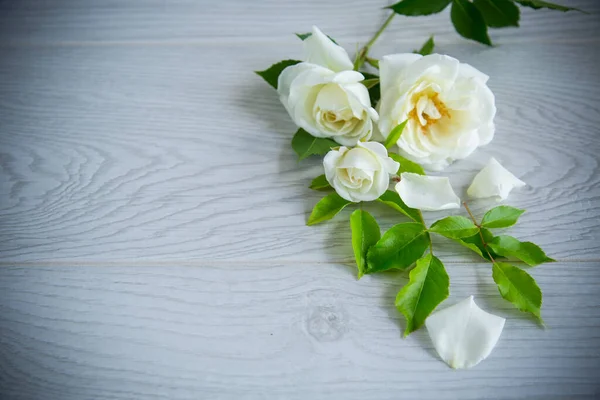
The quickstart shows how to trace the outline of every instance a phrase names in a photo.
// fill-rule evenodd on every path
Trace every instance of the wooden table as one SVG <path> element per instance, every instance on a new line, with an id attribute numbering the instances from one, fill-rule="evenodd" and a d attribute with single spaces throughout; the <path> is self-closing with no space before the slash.
<path id="1" fill-rule="evenodd" d="M 513 193 L 506 203 L 529 210 L 509 234 L 539 243 L 557 262 L 529 270 L 543 289 L 545 330 L 501 299 L 491 277 L 491 267 L 444 239 L 434 241 L 436 254 L 445 262 L 452 282 L 448 306 L 473 293 L 482 308 L 508 319 L 497 348 L 488 359 L 472 370 L 453 371 L 440 361 L 424 329 L 402 340 L 404 320 L 392 305 L 397 291 L 406 281 L 405 274 L 389 273 L 355 280 L 347 210 L 326 225 L 305 227 L 306 215 L 320 196 L 306 187 L 323 170 L 317 158 L 298 163 L 289 143 L 295 128 L 272 90 L 253 73 L 281 59 L 302 57 L 301 43 L 292 33 L 309 31 L 314 23 L 351 51 L 366 41 L 386 17 L 382 2 L 361 0 L 245 1 L 104 1 L 26 0 L 0 3 L 0 399 L 377 399 L 590 398 L 600 395 L 600 42 L 600 3 L 590 0 L 568 2 L 594 14 L 523 10 L 520 29 L 493 30 L 494 49 L 460 39 L 450 24 L 449 12 L 425 18 L 397 17 L 373 51 L 373 56 L 414 50 L 434 33 L 438 52 L 450 54 L 492 76 L 488 84 L 497 96 L 497 131 L 495 141 L 446 170 L 461 197 L 476 171 L 493 155 L 529 185 Z M 375 204 L 367 207 L 386 228 L 403 219 L 396 213 Z M 486 201 L 471 204 L 477 216 L 494 204 Z M 427 213 L 429 223 L 446 214 Z"/>

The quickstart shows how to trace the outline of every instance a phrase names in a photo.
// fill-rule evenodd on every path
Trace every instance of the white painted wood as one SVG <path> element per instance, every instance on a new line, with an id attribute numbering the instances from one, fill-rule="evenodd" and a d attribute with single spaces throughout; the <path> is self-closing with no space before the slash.
<path id="1" fill-rule="evenodd" d="M 357 41 L 366 41 L 389 14 L 383 8 L 396 2 L 383 0 L 359 0 L 331 1 L 311 0 L 295 1 L 263 0 L 259 1 L 233 0 L 224 1 L 162 0 L 109 1 L 103 0 L 72 1 L 60 0 L 21 0 L 0 3 L 0 35 L 5 42 L 24 44 L 53 44 L 57 42 L 78 43 L 84 42 L 103 43 L 110 41 L 124 44 L 199 43 L 214 45 L 244 43 L 293 43 L 296 38 L 292 33 L 309 31 L 312 24 L 317 25 L 337 39 L 353 48 Z M 538 42 L 584 40 L 597 42 L 600 27 L 598 17 L 600 6 L 597 0 L 556 0 L 555 3 L 581 8 L 591 14 L 521 8 L 520 28 L 491 29 L 492 39 L 500 44 L 528 41 Z M 398 16 L 385 36 L 386 40 L 398 42 L 416 48 L 433 33 L 437 41 L 449 43 L 463 43 L 463 39 L 455 32 L 450 20 L 450 6 L 443 13 L 425 17 L 410 17 Z"/>
<path id="2" fill-rule="evenodd" d="M 355 280 L 349 268 L 337 264 L 319 265 L 308 263 L 294 265 L 206 265 L 191 267 L 161 266 L 67 267 L 7 267 L 0 269 L 0 384 L 4 399 L 76 400 L 83 399 L 240 399 L 455 399 L 592 398 L 598 394 L 597 372 L 600 367 L 600 312 L 597 295 L 600 279 L 598 263 L 551 264 L 531 270 L 545 293 L 543 316 L 547 325 L 545 330 L 501 300 L 491 278 L 488 264 L 447 265 L 451 280 L 450 305 L 473 293 L 481 308 L 507 318 L 505 330 L 493 354 L 473 370 L 454 371 L 439 360 L 424 329 L 405 339 L 401 339 L 404 322 L 392 305 L 396 292 L 407 279 L 395 273 Z"/>
<path id="3" fill-rule="evenodd" d="M 330 223 L 315 227 L 304 227 L 307 215 L 321 195 L 306 188 L 312 178 L 323 172 L 318 159 L 298 164 L 289 143 L 295 128 L 272 90 L 252 72 L 284 57 L 296 57 L 300 52 L 299 42 L 293 49 L 286 46 L 250 47 L 243 45 L 225 47 L 183 46 L 4 48 L 0 64 L 1 133 L 0 216 L 0 259 L 9 262 L 42 261 L 163 260 L 307 260 L 323 262 L 350 261 L 352 257 L 347 210 Z M 497 97 L 497 134 L 494 141 L 467 160 L 457 163 L 447 171 L 461 196 L 472 178 L 492 155 L 530 186 L 512 193 L 507 203 L 528 209 L 519 226 L 508 231 L 518 237 L 539 243 L 556 259 L 599 259 L 598 215 L 600 192 L 598 168 L 600 109 L 599 55 L 586 44 L 515 44 L 479 51 L 468 45 L 446 45 L 439 48 L 472 64 L 491 76 L 490 85 Z M 453 260 L 474 261 L 472 255 L 443 239 L 436 243 L 440 254 Z M 384 228 L 404 219 L 394 212 L 375 205 L 368 208 L 381 217 Z M 477 215 L 495 204 L 485 201 L 472 204 Z M 396 51 L 396 44 L 381 46 L 374 55 Z M 445 214 L 425 213 L 430 221 Z"/>
<path id="4" fill-rule="evenodd" d="M 523 11 L 521 29 L 493 30 L 492 37 L 500 46 L 490 49 L 464 41 L 452 30 L 447 13 L 425 18 L 397 18 L 372 55 L 410 51 L 434 32 L 439 52 L 451 54 L 491 75 L 490 85 L 497 97 L 497 137 L 491 144 L 447 171 L 461 196 L 474 175 L 492 155 L 530 186 L 511 195 L 508 204 L 529 209 L 509 234 L 539 243 L 559 262 L 529 270 L 544 290 L 545 331 L 500 298 L 487 266 L 443 239 L 435 240 L 435 251 L 445 262 L 451 278 L 451 304 L 473 293 L 482 308 L 508 318 L 505 332 L 491 357 L 471 371 L 452 371 L 438 359 L 424 330 L 402 341 L 403 320 L 392 304 L 406 277 L 394 272 L 355 281 L 347 211 L 330 223 L 308 228 L 303 222 L 319 195 L 306 189 L 311 179 L 322 172 L 317 159 L 298 164 L 288 144 L 295 129 L 273 92 L 252 71 L 301 54 L 299 42 L 290 34 L 317 24 L 350 50 L 374 31 L 386 14 L 368 1 L 253 1 L 204 2 L 184 1 L 25 1 L 0 3 L 0 398 L 36 400 L 123 399 L 273 399 L 375 399 L 594 398 L 599 394 L 600 328 L 600 189 L 598 157 L 600 150 L 600 55 L 597 50 L 600 4 L 590 0 L 564 1 L 596 14 Z M 403 220 L 392 211 L 375 205 L 370 209 L 385 228 Z M 478 216 L 493 203 L 471 203 Z M 444 214 L 425 215 L 430 222 Z"/>

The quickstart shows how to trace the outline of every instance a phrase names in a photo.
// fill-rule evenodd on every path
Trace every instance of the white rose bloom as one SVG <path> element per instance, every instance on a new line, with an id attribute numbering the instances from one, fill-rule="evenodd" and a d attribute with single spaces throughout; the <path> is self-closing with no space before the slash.
<path id="1" fill-rule="evenodd" d="M 338 150 L 333 150 L 326 154 L 323 161 L 326 179 L 341 197 L 351 202 L 371 201 L 380 197 L 389 187 L 390 174 L 396 174 L 400 164 L 389 157 L 386 149 L 382 144 L 375 142 L 358 142 L 357 147 L 350 149 L 341 146 Z"/>
<path id="2" fill-rule="evenodd" d="M 469 368 L 476 365 L 489 356 L 500 338 L 505 322 L 504 318 L 485 312 L 476 305 L 471 295 L 470 297 L 452 306 L 437 312 L 428 317 L 425 323 L 430 337 L 440 357 L 452 368 Z"/>
<path id="3" fill-rule="evenodd" d="M 498 201 L 506 199 L 513 188 L 519 188 L 525 186 L 526 184 L 501 165 L 496 159 L 492 157 L 484 168 L 476 175 L 466 193 L 472 198 L 482 198 L 493 197 Z"/>
<path id="4" fill-rule="evenodd" d="M 333 42 L 317 28 L 313 27 L 312 35 L 304 41 L 306 61 L 284 69 L 278 79 L 278 91 L 281 101 L 295 123 L 315 137 L 330 138 L 344 146 L 355 146 L 359 140 L 367 140 L 371 137 L 374 125 L 378 120 L 377 112 L 372 108 L 367 88 L 361 82 L 365 78 L 360 72 L 352 71 L 353 65 L 344 49 Z"/>
<path id="5" fill-rule="evenodd" d="M 452 57 L 435 54 L 424 56 L 416 54 L 397 54 L 383 57 L 380 64 L 381 101 L 379 108 L 380 118 L 378 127 L 385 138 L 395 127 L 407 119 L 408 122 L 397 144 L 403 156 L 431 170 L 441 170 L 454 160 L 466 158 L 479 146 L 489 143 L 494 136 L 494 125 L 493 121 L 496 111 L 494 96 L 486 84 L 488 77 L 471 66 L 460 62 Z"/>

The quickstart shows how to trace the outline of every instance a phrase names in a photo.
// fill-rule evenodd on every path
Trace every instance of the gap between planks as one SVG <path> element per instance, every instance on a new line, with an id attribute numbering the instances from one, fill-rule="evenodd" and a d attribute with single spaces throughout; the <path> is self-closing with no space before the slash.
<path id="1" fill-rule="evenodd" d="M 0 261 L 0 268 L 5 267 L 161 267 L 169 265 L 188 267 L 220 266 L 237 265 L 242 264 L 256 266 L 264 266 L 307 265 L 355 265 L 355 260 L 332 260 L 330 261 L 292 260 L 208 260 L 193 260 L 189 261 L 181 260 L 138 260 L 140 261 L 116 260 L 97 261 L 85 260 L 80 261 L 74 260 L 46 260 L 19 262 Z M 556 259 L 554 263 L 600 263 L 600 259 Z M 450 260 L 443 263 L 448 264 L 489 264 L 489 262 L 470 260 Z M 527 266 L 525 263 L 518 261 L 511 261 L 511 263 Z"/>
<path id="2" fill-rule="evenodd" d="M 277 46 L 292 45 L 298 41 L 296 40 L 287 39 L 283 40 L 266 40 L 263 38 L 252 39 L 242 38 L 208 38 L 204 39 L 182 40 L 126 40 L 104 41 L 68 41 L 46 42 L 24 42 L 0 41 L 0 48 L 37 47 L 88 47 L 133 46 L 164 47 L 173 46 L 206 46 L 210 47 L 214 46 L 231 45 L 272 45 Z M 494 46 L 521 44 L 579 44 L 600 43 L 600 37 L 587 37 L 589 38 L 541 39 L 543 38 L 521 39 L 503 39 Z M 449 46 L 470 43 L 467 39 L 446 41 L 436 38 L 436 44 Z M 345 43 L 364 43 L 370 38 L 342 38 L 338 41 Z M 397 44 L 408 44 L 415 45 L 414 40 L 408 39 L 398 39 L 393 42 Z"/>

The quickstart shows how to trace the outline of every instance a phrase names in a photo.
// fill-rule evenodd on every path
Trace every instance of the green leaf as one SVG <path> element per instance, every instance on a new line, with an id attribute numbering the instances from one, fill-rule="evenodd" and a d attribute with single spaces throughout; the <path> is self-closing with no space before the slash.
<path id="1" fill-rule="evenodd" d="M 377 199 L 379 201 L 402 213 L 411 219 L 416 222 L 421 222 L 420 214 L 418 210 L 408 207 L 401 199 L 397 192 L 389 190 L 387 190 L 384 194 Z"/>
<path id="2" fill-rule="evenodd" d="M 575 10 L 573 11 L 578 11 L 584 13 L 588 13 L 578 8 L 564 6 L 544 1 L 538 0 L 514 0 L 523 6 L 526 6 L 537 10 L 538 9 L 544 8 L 561 11 L 565 12 Z"/>
<path id="3" fill-rule="evenodd" d="M 520 311 L 532 313 L 535 316 L 543 323 L 540 315 L 542 303 L 542 292 L 534 279 L 526 272 L 516 267 L 506 263 L 495 263 L 493 266 L 493 278 L 498 287 L 499 291 L 503 298 L 514 304 Z"/>
<path id="4" fill-rule="evenodd" d="M 371 246 L 375 245 L 381 236 L 380 228 L 375 219 L 368 212 L 358 209 L 353 212 L 350 218 L 352 235 L 352 244 L 358 271 L 358 280 L 362 277 L 366 271 L 367 267 L 367 252 Z"/>
<path id="5" fill-rule="evenodd" d="M 497 28 L 513 26 L 519 27 L 520 10 L 511 0 L 474 0 L 473 4 L 481 13 L 487 26 Z"/>
<path id="6" fill-rule="evenodd" d="M 463 241 L 465 240 L 456 240 L 458 243 L 471 250 L 476 253 L 483 258 L 489 261 L 490 259 L 488 255 L 484 252 L 481 250 L 481 248 L 474 243 Z M 484 254 L 484 253 L 485 253 L 485 257 Z"/>
<path id="7" fill-rule="evenodd" d="M 296 33 L 296 36 L 302 40 L 303 41 L 308 38 L 312 36 L 312 32 L 307 32 L 309 33 Z M 328 35 L 327 36 L 333 43 L 338 44 L 333 38 Z"/>
<path id="8" fill-rule="evenodd" d="M 369 57 L 367 57 L 365 61 L 374 68 L 379 69 L 379 60 Z"/>
<path id="9" fill-rule="evenodd" d="M 396 145 L 408 121 L 409 120 L 405 120 L 394 128 L 392 130 L 389 134 L 384 143 L 384 146 L 388 149 L 393 146 Z"/>
<path id="10" fill-rule="evenodd" d="M 317 138 L 300 128 L 293 137 L 292 142 L 292 147 L 298 155 L 300 161 L 311 155 L 325 155 L 333 147 L 340 146 L 332 140 L 324 138 Z"/>
<path id="11" fill-rule="evenodd" d="M 311 189 L 319 191 L 327 190 L 332 189 L 324 174 L 314 178 L 309 187 Z"/>
<path id="12" fill-rule="evenodd" d="M 399 174 L 403 172 L 415 173 L 421 175 L 426 175 L 424 169 L 418 164 L 409 160 L 402 156 L 398 154 L 392 152 L 388 152 L 388 156 L 398 163 L 400 163 L 400 167 L 396 173 Z"/>
<path id="13" fill-rule="evenodd" d="M 454 240 L 473 251 L 485 259 L 491 261 L 488 251 L 494 259 L 502 257 L 494 252 L 491 248 L 484 246 L 481 236 L 478 232 L 475 235 L 468 237 Z M 485 228 L 481 228 L 481 233 L 483 236 L 486 243 L 488 243 L 493 240 L 494 236 L 491 231 Z"/>
<path id="14" fill-rule="evenodd" d="M 303 41 L 312 35 L 312 33 L 310 32 L 306 33 L 296 33 L 296 36 L 302 40 Z"/>
<path id="15" fill-rule="evenodd" d="M 368 88 L 368 90 L 372 106 L 375 107 L 380 98 L 380 84 L 378 83 Z M 365 72 L 361 72 L 365 78 L 366 82 L 367 81 L 375 79 L 379 79 L 380 78 L 376 75 L 369 73 Z"/>
<path id="16" fill-rule="evenodd" d="M 332 218 L 351 202 L 342 198 L 336 193 L 331 193 L 323 198 L 316 204 L 311 213 L 308 220 L 307 225 L 314 225 L 330 219 Z"/>
<path id="17" fill-rule="evenodd" d="M 367 89 L 369 89 L 379 84 L 380 81 L 379 78 L 375 78 L 371 79 L 367 79 L 361 82 Z"/>
<path id="18" fill-rule="evenodd" d="M 447 298 L 449 294 L 449 277 L 441 261 L 431 254 L 428 254 L 417 261 L 416 267 L 410 272 L 409 281 L 400 291 L 397 296 L 395 303 L 396 307 L 406 318 L 407 324 L 404 336 L 408 335 L 422 326 L 426 319 L 435 309 L 435 308 Z"/>
<path id="19" fill-rule="evenodd" d="M 387 231 L 377 243 L 369 249 L 367 256 L 368 266 L 367 273 L 372 273 L 392 269 L 406 269 L 422 256 L 430 243 L 430 239 L 425 227 L 419 223 L 402 223 L 394 226 Z"/>
<path id="20" fill-rule="evenodd" d="M 480 12 L 472 3 L 467 0 L 453 0 L 451 11 L 451 19 L 457 32 L 465 38 L 474 40 L 487 45 L 491 46 L 492 44 L 487 32 L 487 27 L 483 18 Z"/>
<path id="21" fill-rule="evenodd" d="M 458 239 L 472 236 L 478 233 L 479 229 L 472 221 L 465 217 L 461 216 L 449 216 L 435 222 L 430 226 L 430 231 L 452 239 Z"/>
<path id="22" fill-rule="evenodd" d="M 547 262 L 552 262 L 556 261 L 547 256 L 541 248 L 532 242 L 522 242 L 513 237 L 505 235 L 494 237 L 487 245 L 496 253 L 503 256 L 516 258 L 526 263 L 531 266 L 535 266 Z"/>
<path id="23" fill-rule="evenodd" d="M 509 227 L 515 224 L 520 216 L 525 210 L 520 209 L 509 206 L 499 206 L 494 208 L 487 211 L 482 220 L 482 226 L 488 228 L 502 228 Z"/>
<path id="24" fill-rule="evenodd" d="M 275 64 L 263 71 L 254 71 L 261 77 L 269 84 L 274 88 L 277 89 L 278 78 L 282 71 L 286 68 L 297 64 L 301 62 L 297 60 L 284 60 L 280 62 Z"/>
<path id="25" fill-rule="evenodd" d="M 420 16 L 438 13 L 444 10 L 452 0 L 404 0 L 388 7 L 398 14 L 410 16 Z"/>
<path id="26" fill-rule="evenodd" d="M 420 50 L 416 50 L 412 52 L 415 53 L 419 54 L 423 56 L 428 55 L 432 53 L 435 45 L 433 36 L 431 36 L 423 45 Z"/>

